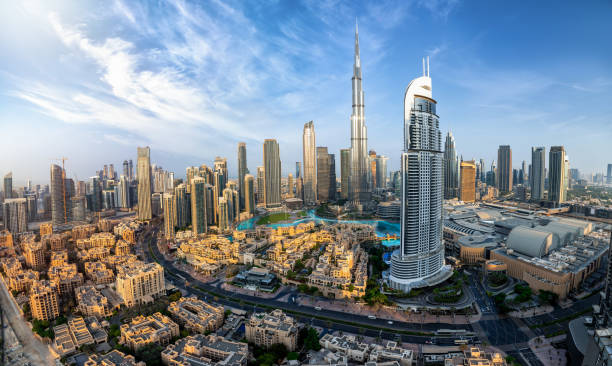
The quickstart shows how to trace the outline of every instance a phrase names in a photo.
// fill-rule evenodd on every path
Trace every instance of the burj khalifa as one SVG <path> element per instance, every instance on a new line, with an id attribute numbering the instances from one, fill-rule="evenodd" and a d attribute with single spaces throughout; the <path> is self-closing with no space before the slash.
<path id="1" fill-rule="evenodd" d="M 350 199 L 353 206 L 358 209 L 364 208 L 371 200 L 371 192 L 369 182 L 369 175 L 367 149 L 367 129 L 365 124 L 364 105 L 364 93 L 362 89 L 362 78 L 359 45 L 358 29 L 356 25 L 355 42 L 354 71 L 352 79 L 352 101 L 351 128 L 351 167 L 349 179 Z"/>

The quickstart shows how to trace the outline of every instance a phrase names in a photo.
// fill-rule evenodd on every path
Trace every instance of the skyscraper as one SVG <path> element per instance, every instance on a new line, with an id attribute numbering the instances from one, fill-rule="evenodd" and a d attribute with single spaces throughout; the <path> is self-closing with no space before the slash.
<path id="1" fill-rule="evenodd" d="M 119 181 L 119 197 L 120 207 L 125 208 L 130 208 L 130 204 L 131 200 L 130 198 L 129 181 L 127 175 L 121 175 Z"/>
<path id="2" fill-rule="evenodd" d="M 138 155 L 137 164 L 138 194 L 138 216 L 139 220 L 150 220 L 152 216 L 151 187 L 152 183 L 151 178 L 150 151 L 150 148 L 148 147 L 138 147 L 137 152 Z"/>
<path id="3" fill-rule="evenodd" d="M 190 220 L 189 209 L 190 211 L 190 203 L 188 200 L 186 190 L 186 185 L 182 183 L 178 185 L 174 188 L 174 193 L 176 216 L 176 220 L 175 227 L 183 228 L 187 225 Z"/>
<path id="4" fill-rule="evenodd" d="M 251 174 L 246 174 L 245 177 L 244 187 L 245 189 L 245 211 L 250 214 L 254 214 L 255 210 L 255 206 L 254 185 L 254 178 Z"/>
<path id="5" fill-rule="evenodd" d="M 461 180 L 459 200 L 466 202 L 475 202 L 476 197 L 475 194 L 475 180 L 476 166 L 474 160 L 470 161 L 462 161 L 460 164 L 461 174 L 460 172 Z"/>
<path id="6" fill-rule="evenodd" d="M 313 120 L 304 125 L 303 134 L 303 161 L 304 165 L 303 180 L 303 187 L 304 203 L 310 205 L 316 204 L 317 198 L 317 189 L 316 150 L 315 145 L 316 141 Z"/>
<path id="7" fill-rule="evenodd" d="M 98 212 L 102 210 L 102 191 L 99 176 L 94 176 L 90 178 L 89 185 L 89 195 L 88 193 L 89 198 L 88 202 L 90 211 L 94 212 Z"/>
<path id="8" fill-rule="evenodd" d="M 549 187 L 548 200 L 555 203 L 557 205 L 566 201 L 566 186 L 565 182 L 566 168 L 566 162 L 565 151 L 563 146 L 552 146 L 549 153 Z"/>
<path id="9" fill-rule="evenodd" d="M 387 175 L 387 165 L 388 157 L 379 155 L 375 158 L 376 170 L 376 178 L 375 180 L 376 184 L 376 188 L 385 189 L 387 185 L 386 183 Z"/>
<path id="10" fill-rule="evenodd" d="M 389 286 L 407 293 L 412 288 L 434 285 L 446 279 L 450 271 L 444 264 L 444 246 L 442 240 L 442 205 L 443 201 L 442 186 L 442 174 L 443 154 L 441 148 L 441 136 L 436 108 L 436 102 L 432 97 L 432 87 L 429 71 L 425 72 L 425 60 L 423 60 L 424 75 L 411 81 L 405 93 L 404 108 L 404 149 L 401 160 L 402 181 L 401 198 L 401 230 L 400 248 L 392 253 Z"/>
<path id="11" fill-rule="evenodd" d="M 316 147 L 317 159 L 317 195 L 319 202 L 324 203 L 329 202 L 330 182 L 330 175 L 329 156 L 327 147 Z"/>
<path id="12" fill-rule="evenodd" d="M 369 203 L 371 199 L 371 192 L 369 182 L 369 171 L 367 151 L 367 129 L 365 124 L 364 105 L 364 93 L 362 87 L 362 76 L 359 47 L 358 29 L 356 25 L 355 40 L 355 47 L 354 64 L 352 80 L 352 113 L 350 118 L 351 122 L 351 159 L 350 182 L 350 199 L 354 207 L 361 209 L 365 205 Z"/>
<path id="13" fill-rule="evenodd" d="M 191 207 L 192 229 L 194 235 L 205 234 L 207 230 L 207 212 L 205 180 L 201 177 L 194 177 L 191 184 Z"/>
<path id="14" fill-rule="evenodd" d="M 545 147 L 532 147 L 532 159 L 530 175 L 529 180 L 531 184 L 531 199 L 536 201 L 544 199 L 545 168 Z"/>
<path id="15" fill-rule="evenodd" d="M 265 203 L 264 190 L 264 185 L 265 187 L 264 180 L 264 167 L 262 166 L 258 166 L 257 169 L 257 203 Z"/>
<path id="16" fill-rule="evenodd" d="M 351 160 L 350 149 L 341 149 L 340 152 L 341 176 L 341 198 L 345 200 L 349 199 L 349 184 L 350 168 Z"/>
<path id="17" fill-rule="evenodd" d="M 279 145 L 275 139 L 265 139 L 263 148 L 264 166 L 264 195 L 266 208 L 275 208 L 281 206 L 281 195 L 280 191 L 281 185 L 281 163 L 279 151 Z"/>
<path id="18" fill-rule="evenodd" d="M 293 191 L 294 183 L 294 179 L 292 174 L 290 173 L 289 173 L 287 181 L 287 193 L 288 197 L 293 197 L 294 195 L 294 189 Z"/>
<path id="19" fill-rule="evenodd" d="M 218 211 L 219 213 L 219 223 L 218 227 L 220 232 L 225 232 L 229 230 L 229 223 L 230 223 L 228 210 L 229 206 L 228 202 L 227 201 L 224 197 L 219 197 L 218 205 L 219 205 Z"/>
<path id="20" fill-rule="evenodd" d="M 376 173 L 376 155 L 377 157 L 375 150 L 370 150 L 368 154 L 369 173 L 370 183 L 371 189 L 374 190 L 377 188 Z"/>
<path id="21" fill-rule="evenodd" d="M 4 186 L 4 199 L 9 199 L 13 198 L 12 191 L 13 193 L 12 186 L 12 172 L 8 172 L 4 177 L 4 182 L 3 180 Z"/>
<path id="22" fill-rule="evenodd" d="M 242 211 L 245 207 L 245 194 L 243 186 L 244 186 L 244 176 L 248 173 L 247 164 L 246 145 L 243 141 L 238 144 L 238 189 L 240 197 L 240 208 Z"/>
<path id="23" fill-rule="evenodd" d="M 7 198 L 2 205 L 3 209 L 3 218 L 5 229 L 14 234 L 28 231 L 27 222 L 27 198 Z"/>
<path id="24" fill-rule="evenodd" d="M 444 198 L 449 199 L 456 198 L 458 194 L 458 189 L 459 185 L 458 176 L 457 157 L 454 138 L 451 132 L 449 131 L 446 136 L 444 154 L 444 166 L 443 170 L 444 174 Z"/>
<path id="25" fill-rule="evenodd" d="M 123 170 L 123 174 L 129 181 L 129 164 L 127 160 L 124 160 L 123 165 L 122 163 Z"/>
<path id="26" fill-rule="evenodd" d="M 133 161 L 131 159 L 128 162 L 129 170 L 128 177 L 130 181 L 130 182 L 134 180 Z"/>
<path id="27" fill-rule="evenodd" d="M 164 231 L 166 239 L 174 239 L 176 222 L 176 211 L 175 198 L 173 194 L 165 193 L 163 196 L 163 200 L 164 224 Z"/>
<path id="28" fill-rule="evenodd" d="M 336 175 L 335 158 L 335 154 L 328 154 L 329 163 L 328 164 L 330 168 L 329 177 L 329 195 L 328 197 L 329 201 L 336 201 L 337 185 Z"/>
<path id="29" fill-rule="evenodd" d="M 69 203 L 71 198 L 70 193 L 66 188 L 67 184 L 63 168 L 52 163 L 50 171 L 50 189 L 52 222 L 54 226 L 64 225 L 70 221 L 70 207 Z"/>
<path id="30" fill-rule="evenodd" d="M 481 171 L 481 176 L 480 178 L 482 183 L 485 183 L 486 181 L 486 167 L 484 159 L 480 159 Z"/>
<path id="31" fill-rule="evenodd" d="M 496 175 L 497 176 L 498 188 L 501 193 L 507 193 L 512 191 L 513 183 L 512 155 L 512 151 L 509 145 L 500 145 L 498 151 L 498 171 Z"/>
<path id="32" fill-rule="evenodd" d="M 521 179 L 520 183 L 524 185 L 526 185 L 528 180 L 528 177 L 527 164 L 525 160 L 522 161 L 521 175 Z"/>
<path id="33" fill-rule="evenodd" d="M 301 177 L 301 167 L 300 162 L 296 162 L 296 166 L 295 177 L 296 179 Z"/>

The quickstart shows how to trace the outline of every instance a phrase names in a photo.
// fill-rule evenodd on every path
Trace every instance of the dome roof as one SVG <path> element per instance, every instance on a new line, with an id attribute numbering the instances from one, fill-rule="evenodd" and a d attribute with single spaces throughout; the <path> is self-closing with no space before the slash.
<path id="1" fill-rule="evenodd" d="M 558 238 L 555 238 L 552 233 L 531 228 L 523 226 L 516 226 L 510 233 L 507 240 L 507 248 L 512 249 L 521 254 L 532 257 L 537 257 L 539 258 L 545 255 L 554 247 L 558 247 Z"/>

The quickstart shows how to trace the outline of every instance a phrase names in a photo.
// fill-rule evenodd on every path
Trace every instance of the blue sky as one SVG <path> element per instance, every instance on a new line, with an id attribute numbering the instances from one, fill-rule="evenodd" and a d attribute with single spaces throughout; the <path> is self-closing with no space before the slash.
<path id="1" fill-rule="evenodd" d="M 119 167 L 124 159 L 135 158 L 137 145 L 151 145 L 152 161 L 183 176 L 187 165 L 211 164 L 216 155 L 227 157 L 231 172 L 235 175 L 237 142 L 246 141 L 250 172 L 261 164 L 263 139 L 278 138 L 284 174 L 293 172 L 295 161 L 301 160 L 301 133 L 304 122 L 314 120 L 318 146 L 326 146 L 339 157 L 339 149 L 350 146 L 351 81 L 355 18 L 359 24 L 369 148 L 390 157 L 390 170 L 398 168 L 401 149 L 403 94 L 408 82 L 421 74 L 421 57 L 429 55 L 433 87 L 443 132 L 453 130 L 459 152 L 465 159 L 484 158 L 488 167 L 494 158 L 499 144 L 511 144 L 515 168 L 524 159 L 530 161 L 530 146 L 565 145 L 571 165 L 587 173 L 604 171 L 606 163 L 612 163 L 612 46 L 612 5 L 609 1 L 567 2 L 425 0 L 360 2 L 354 1 L 149 1 L 25 1 L 0 2 L 0 129 L 2 133 L 0 175 L 12 170 L 16 182 L 48 183 L 50 162 L 61 156 L 68 156 L 69 175 L 84 179 L 109 162 Z"/>

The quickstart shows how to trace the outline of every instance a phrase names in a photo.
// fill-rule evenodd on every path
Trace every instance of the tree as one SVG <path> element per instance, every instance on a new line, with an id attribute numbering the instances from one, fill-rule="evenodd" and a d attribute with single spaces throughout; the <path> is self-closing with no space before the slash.
<path id="1" fill-rule="evenodd" d="M 321 349 L 321 345 L 319 343 L 319 337 L 317 331 L 313 328 L 309 327 L 305 327 L 300 330 L 298 337 L 298 345 L 303 345 L 305 351 L 312 350 L 317 351 Z"/>
<path id="2" fill-rule="evenodd" d="M 176 291 L 174 292 L 168 296 L 168 300 L 171 302 L 174 302 L 179 300 L 182 296 L 181 292 L 180 291 Z"/>

